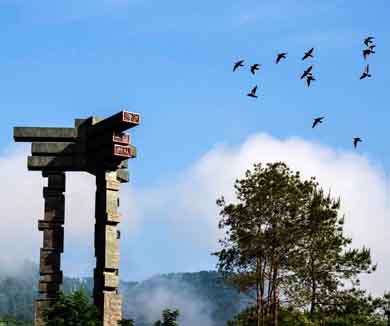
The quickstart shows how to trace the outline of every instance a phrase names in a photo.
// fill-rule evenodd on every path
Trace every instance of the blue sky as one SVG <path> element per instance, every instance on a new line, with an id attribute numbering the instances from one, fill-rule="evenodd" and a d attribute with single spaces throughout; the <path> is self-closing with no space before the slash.
<path id="1" fill-rule="evenodd" d="M 387 143 L 388 138 L 390 67 L 387 61 L 390 56 L 390 24 L 388 18 L 390 4 L 388 0 L 362 1 L 281 0 L 273 1 L 152 1 L 144 0 L 66 1 L 44 1 L 0 0 L 0 35 L 1 43 L 0 64 L 0 104 L 2 115 L 0 122 L 0 154 L 5 158 L 10 147 L 26 148 L 12 143 L 12 126 L 72 126 L 74 118 L 94 115 L 105 117 L 124 109 L 142 113 L 142 125 L 131 132 L 134 145 L 138 147 L 138 157 L 129 164 L 133 177 L 131 189 L 144 194 L 158 188 L 171 187 L 170 180 L 179 180 L 216 146 L 227 146 L 238 151 L 251 135 L 264 133 L 282 141 L 294 137 L 336 152 L 352 153 L 352 137 L 360 136 L 363 140 L 356 152 L 387 176 L 390 169 L 390 161 Z M 204 249 L 190 243 L 179 243 L 169 236 L 170 224 L 160 221 L 149 225 L 143 224 L 134 233 L 122 255 L 126 278 L 143 278 L 154 273 L 183 270 L 210 269 L 216 264 Z M 358 80 L 365 64 L 361 54 L 363 38 L 368 34 L 376 37 L 376 54 L 368 59 L 374 78 L 367 80 Z M 298 76 L 310 64 L 314 64 L 313 73 L 318 80 L 308 89 Z M 163 252 L 169 248 L 181 258 L 190 252 L 194 262 L 166 257 Z M 309 62 L 301 62 L 304 51 L 315 46 L 315 58 Z M 246 67 L 232 74 L 232 63 L 239 59 L 246 59 Z M 260 99 L 247 98 L 246 94 L 255 84 L 259 85 Z M 325 116 L 325 122 L 313 131 L 310 125 L 314 116 Z M 273 64 L 276 54 L 283 51 L 288 52 L 288 59 L 278 65 Z M 249 73 L 248 65 L 261 62 L 262 68 L 255 77 Z M 78 252 L 67 252 L 67 266 L 78 261 Z M 140 253 L 135 252 L 134 246 L 139 246 Z M 153 247 L 153 243 L 165 244 Z"/>

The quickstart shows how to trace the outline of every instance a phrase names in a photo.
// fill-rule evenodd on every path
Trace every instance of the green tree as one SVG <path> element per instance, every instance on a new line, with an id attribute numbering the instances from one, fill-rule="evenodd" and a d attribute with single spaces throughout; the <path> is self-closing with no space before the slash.
<path id="1" fill-rule="evenodd" d="M 353 249 L 347 248 L 353 240 L 344 236 L 343 231 L 344 218 L 339 218 L 340 199 L 334 200 L 329 194 L 325 195 L 322 189 L 316 189 L 311 195 L 310 203 L 306 216 L 305 231 L 301 240 L 295 265 L 291 267 L 294 273 L 293 281 L 285 289 L 291 301 L 304 306 L 309 304 L 310 314 L 314 314 L 318 308 L 324 307 L 344 284 L 348 280 L 355 284 L 359 284 L 359 274 L 364 272 L 369 273 L 376 270 L 376 265 L 371 265 L 371 259 L 370 250 L 365 248 L 359 249 Z"/>
<path id="2" fill-rule="evenodd" d="M 170 309 L 166 309 L 162 311 L 163 321 L 161 321 L 159 320 L 154 323 L 155 326 L 178 326 L 177 319 L 180 314 L 178 309 L 171 311 Z"/>
<path id="3" fill-rule="evenodd" d="M 84 289 L 82 289 L 72 293 L 66 294 L 59 292 L 56 299 L 46 312 L 45 317 L 48 326 L 101 326 L 102 324 L 99 318 L 98 310 L 94 305 L 90 303 L 89 297 Z"/>
<path id="4" fill-rule="evenodd" d="M 256 326 L 264 325 L 267 319 L 272 318 L 273 325 L 277 324 L 277 315 L 279 304 L 279 290 L 282 284 L 291 278 L 291 266 L 295 264 L 300 242 L 303 237 L 306 214 L 310 201 L 310 195 L 314 190 L 317 184 L 313 178 L 307 181 L 301 181 L 299 172 L 292 172 L 282 161 L 264 166 L 255 163 L 253 171 L 248 170 L 244 178 L 235 182 L 235 187 L 238 203 L 232 204 L 226 204 L 223 197 L 217 200 L 217 204 L 221 207 L 219 228 L 225 229 L 225 238 L 221 240 L 222 250 L 213 254 L 219 258 L 218 267 L 219 271 L 223 273 L 229 282 L 243 292 L 253 294 L 256 306 Z"/>
<path id="5" fill-rule="evenodd" d="M 301 180 L 299 172 L 292 172 L 284 163 L 279 162 L 265 165 L 255 164 L 253 171 L 248 170 L 243 179 L 236 181 L 235 187 L 238 203 L 226 204 L 223 197 L 217 200 L 217 204 L 221 207 L 219 227 L 225 229 L 225 238 L 220 241 L 222 249 L 214 254 L 219 258 L 218 268 L 229 282 L 243 292 L 254 295 L 256 307 L 256 326 L 262 326 L 268 324 L 277 325 L 279 321 L 278 314 L 281 304 L 288 302 L 297 308 L 304 309 L 309 308 L 309 315 L 313 317 L 316 311 L 325 307 L 344 285 L 349 280 L 354 286 L 359 284 L 359 274 L 363 272 L 371 273 L 377 267 L 371 264 L 371 258 L 369 249 L 349 249 L 352 240 L 343 235 L 344 218 L 339 217 L 340 200 L 333 199 L 330 194 L 325 195 L 313 176 L 310 180 Z"/>

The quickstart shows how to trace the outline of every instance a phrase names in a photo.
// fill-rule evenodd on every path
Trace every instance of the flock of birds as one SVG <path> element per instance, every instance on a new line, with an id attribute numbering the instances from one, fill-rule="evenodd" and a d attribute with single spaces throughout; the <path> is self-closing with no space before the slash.
<path id="1" fill-rule="evenodd" d="M 370 55 L 375 54 L 374 48 L 377 46 L 372 42 L 375 38 L 371 36 L 364 38 L 363 42 L 366 47 L 362 52 L 365 61 Z M 316 80 L 312 73 L 313 65 L 311 65 L 306 69 L 305 69 L 300 77 L 301 80 L 306 78 L 307 87 L 310 87 L 311 83 Z M 360 76 L 360 80 L 367 78 L 371 78 L 372 76 L 369 72 L 369 64 L 367 64 L 364 69 L 362 75 Z M 310 58 L 314 58 L 314 48 L 312 48 L 303 54 L 302 61 Z M 288 54 L 286 51 L 282 53 L 278 53 L 275 61 L 276 65 L 280 63 L 282 59 L 286 59 Z M 256 73 L 256 71 L 260 70 L 262 64 L 255 63 L 250 66 L 250 71 L 254 76 Z M 257 93 L 258 86 L 256 84 L 250 91 L 247 96 L 254 98 L 258 98 Z M 245 66 L 244 64 L 245 60 L 240 60 L 235 62 L 233 68 L 233 72 L 240 68 Z M 322 123 L 325 117 L 317 117 L 313 119 L 312 129 L 318 124 Z M 360 137 L 353 137 L 353 145 L 355 149 L 358 143 L 363 141 Z"/>

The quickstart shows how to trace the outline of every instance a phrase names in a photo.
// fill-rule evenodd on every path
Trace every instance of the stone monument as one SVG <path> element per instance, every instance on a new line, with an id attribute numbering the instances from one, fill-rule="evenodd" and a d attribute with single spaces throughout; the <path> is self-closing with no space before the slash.
<path id="1" fill-rule="evenodd" d="M 50 305 L 61 285 L 63 277 L 60 264 L 64 241 L 65 194 L 65 171 L 81 171 L 93 174 L 96 178 L 95 217 L 95 228 L 94 241 L 96 264 L 94 271 L 94 281 L 93 300 L 98 309 L 100 317 L 104 326 L 117 326 L 122 317 L 122 299 L 118 292 L 119 280 L 119 232 L 116 228 L 120 222 L 121 217 L 118 211 L 120 183 L 129 182 L 128 159 L 136 157 L 136 148 L 130 144 L 130 135 L 123 132 L 140 124 L 140 114 L 122 111 L 106 119 L 94 117 L 83 119 L 75 119 L 75 126 L 71 128 L 25 127 L 14 127 L 14 141 L 19 142 L 32 142 L 31 151 L 27 164 L 28 170 L 35 171 L 42 171 L 42 176 L 47 179 L 47 186 L 43 187 L 44 209 L 44 218 L 38 221 L 38 229 L 43 232 L 43 246 L 40 250 L 40 272 L 39 289 L 40 297 L 35 301 L 34 312 L 34 320 L 35 326 L 45 326 L 43 311 Z"/>

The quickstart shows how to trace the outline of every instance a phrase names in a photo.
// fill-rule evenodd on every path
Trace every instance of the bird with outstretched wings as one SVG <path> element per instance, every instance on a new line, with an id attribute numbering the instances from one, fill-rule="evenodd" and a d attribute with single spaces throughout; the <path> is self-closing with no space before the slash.
<path id="1" fill-rule="evenodd" d="M 353 142 L 354 148 L 356 148 L 358 143 L 363 141 L 362 140 L 360 137 L 355 137 L 354 139 L 353 137 Z"/>
<path id="2" fill-rule="evenodd" d="M 305 60 L 310 57 L 313 58 L 314 47 L 313 49 L 312 47 L 309 51 L 305 52 L 304 57 L 303 55 L 302 61 Z"/>
<path id="3" fill-rule="evenodd" d="M 255 98 L 259 97 L 256 95 L 256 94 L 258 86 L 257 85 L 253 87 L 251 91 L 247 94 L 247 96 Z"/>
<path id="4" fill-rule="evenodd" d="M 307 80 L 307 86 L 310 87 L 311 82 L 316 80 L 312 74 L 310 72 L 307 76 L 306 82 Z"/>
<path id="5" fill-rule="evenodd" d="M 262 65 L 260 64 L 253 64 L 252 66 L 251 64 L 250 70 L 253 75 L 254 75 L 257 70 L 259 70 Z"/>
<path id="6" fill-rule="evenodd" d="M 360 80 L 365 79 L 363 78 L 371 77 L 371 74 L 369 72 L 369 64 L 367 64 L 360 78 Z"/>
<path id="7" fill-rule="evenodd" d="M 312 69 L 313 69 L 313 65 L 312 65 L 308 67 L 303 73 L 300 78 L 301 79 L 305 78 L 306 76 L 310 74 Z"/>
<path id="8" fill-rule="evenodd" d="M 278 55 L 277 53 L 276 64 L 277 64 L 279 63 L 281 59 L 286 59 L 288 53 L 279 53 Z"/>
<path id="9" fill-rule="evenodd" d="M 314 120 L 312 125 L 312 129 L 313 128 L 318 124 L 323 122 L 324 117 L 319 117 L 312 119 Z"/>
<path id="10" fill-rule="evenodd" d="M 375 39 L 375 37 L 369 36 L 370 37 L 366 37 L 363 42 L 364 42 L 364 43 L 367 47 L 374 42 L 371 40 Z"/>
<path id="11" fill-rule="evenodd" d="M 244 66 L 243 62 L 244 64 L 244 60 L 240 60 L 234 63 L 233 72 L 239 68 L 239 67 L 243 67 Z"/>

